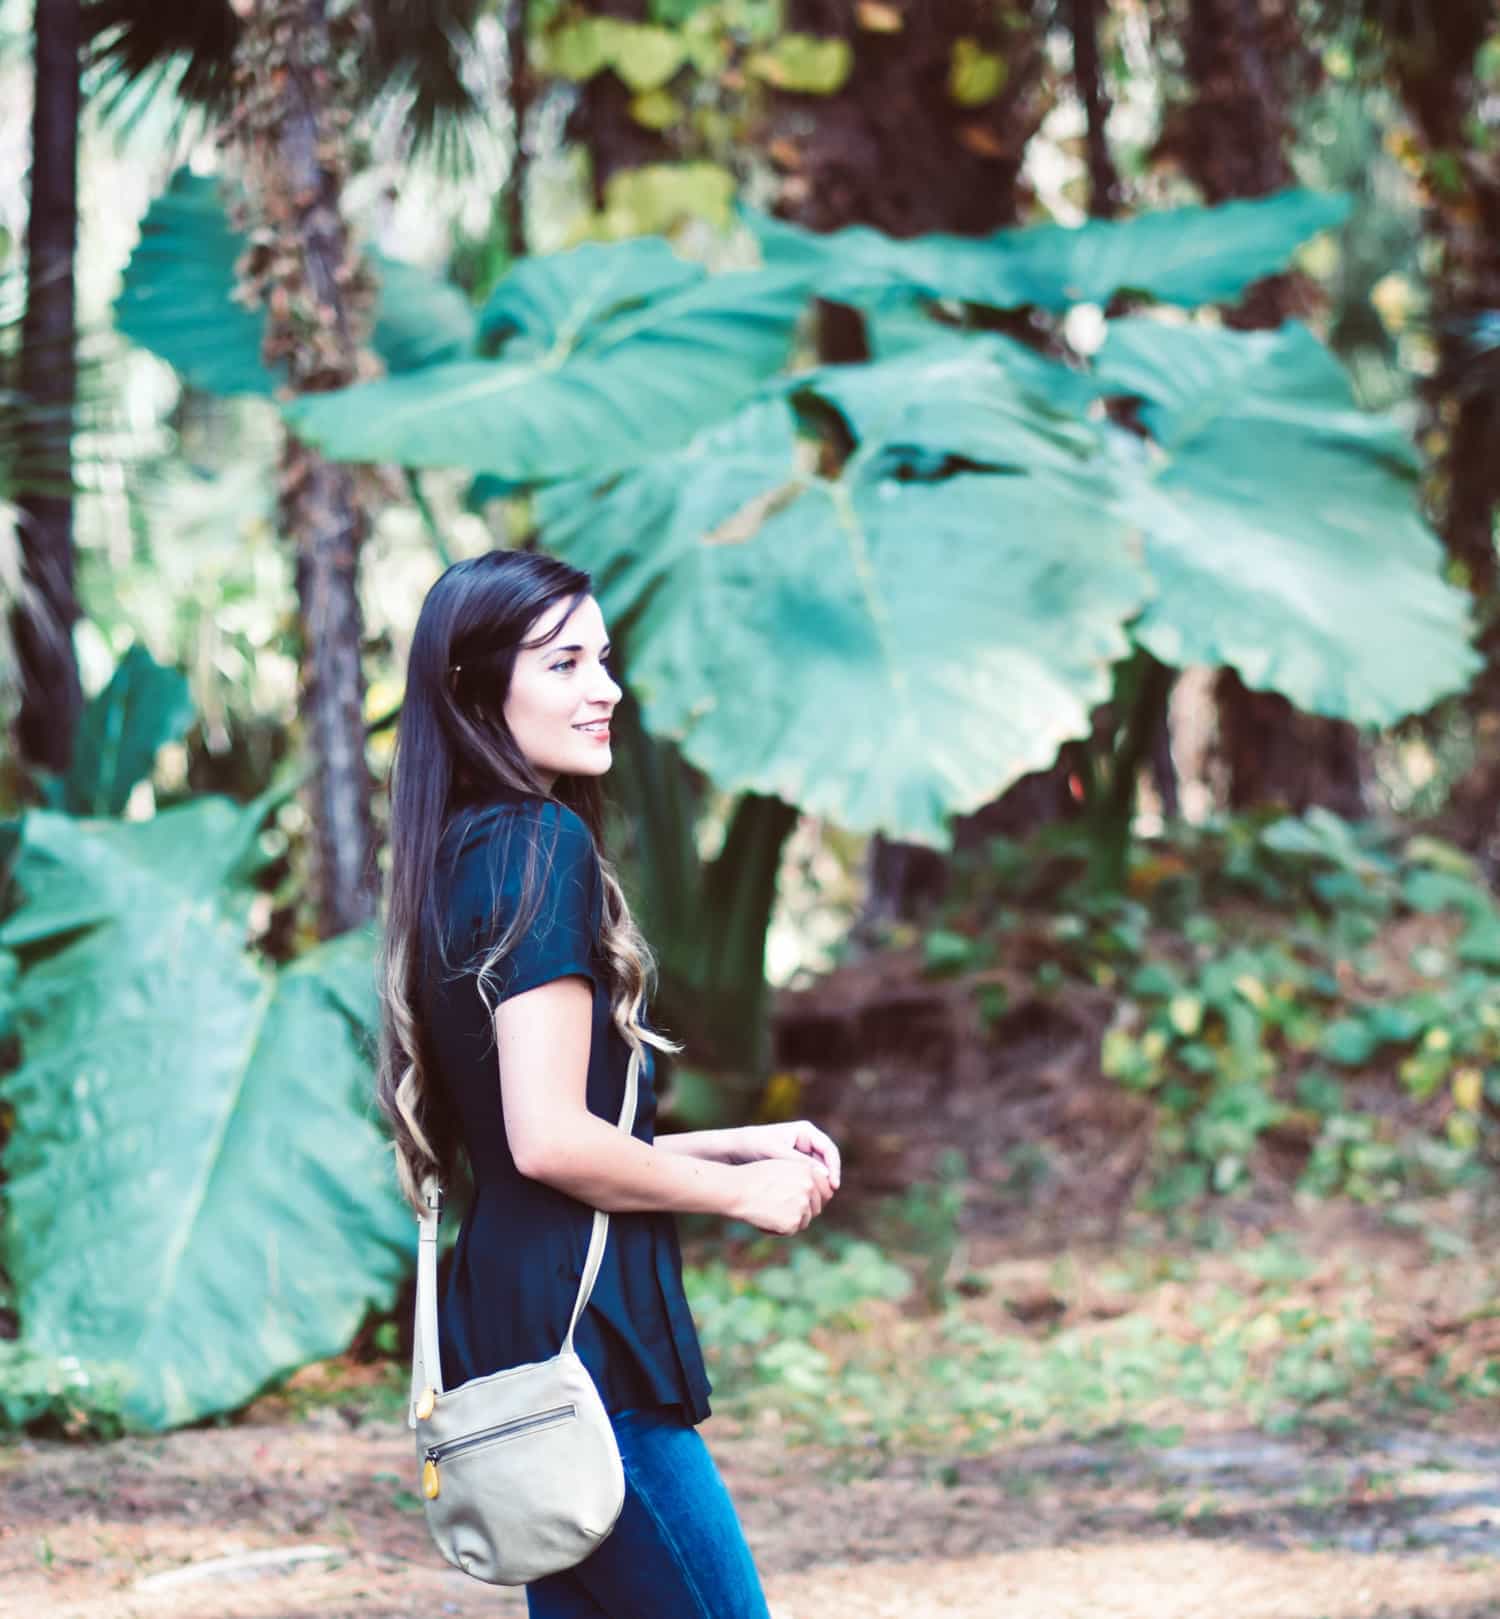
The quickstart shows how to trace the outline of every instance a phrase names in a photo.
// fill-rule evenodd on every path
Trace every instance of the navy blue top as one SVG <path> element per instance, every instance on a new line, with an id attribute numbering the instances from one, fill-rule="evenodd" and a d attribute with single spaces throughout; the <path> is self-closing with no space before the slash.
<path id="1" fill-rule="evenodd" d="M 537 840 L 542 900 L 533 925 L 487 981 L 493 1004 L 555 978 L 578 973 L 593 983 L 593 1021 L 587 1080 L 588 1110 L 616 1125 L 622 1108 L 630 1049 L 613 1024 L 600 945 L 604 890 L 592 836 L 577 812 L 551 801 L 502 791 L 496 801 L 456 813 L 440 844 L 435 881 L 438 911 L 448 942 L 449 972 L 430 954 L 420 980 L 428 1051 L 468 1151 L 475 1187 L 437 1303 L 443 1385 L 553 1356 L 562 1346 L 587 1250 L 594 1212 L 588 1205 L 517 1170 L 507 1143 L 491 1015 L 478 990 L 477 966 L 516 912 L 527 854 L 524 840 Z M 676 1218 L 669 1210 L 613 1212 L 598 1280 L 575 1333 L 575 1348 L 598 1386 L 607 1411 L 676 1403 L 695 1424 L 709 1414 L 710 1384 L 684 1290 Z M 647 1045 L 639 1069 L 635 1137 L 651 1143 L 657 1107 L 654 1053 Z"/>

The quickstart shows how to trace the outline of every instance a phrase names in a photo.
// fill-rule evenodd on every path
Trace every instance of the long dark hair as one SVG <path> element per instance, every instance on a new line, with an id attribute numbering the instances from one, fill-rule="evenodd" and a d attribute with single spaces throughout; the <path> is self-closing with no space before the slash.
<path id="1" fill-rule="evenodd" d="M 635 924 L 603 842 L 604 798 L 599 778 L 562 772 L 547 792 L 507 726 L 502 713 L 519 649 L 545 644 L 558 632 L 529 639 L 539 618 L 559 600 L 579 601 L 593 589 L 590 574 L 540 552 L 495 550 L 450 566 L 431 587 L 421 607 L 413 635 L 392 768 L 389 820 L 390 859 L 378 972 L 382 1008 L 376 1098 L 391 1128 L 399 1187 L 413 1209 L 421 1212 L 421 1178 L 432 1171 L 447 1185 L 455 1171 L 459 1146 L 448 1110 L 434 1093 L 427 1061 L 417 979 L 425 961 L 448 962 L 433 882 L 440 843 L 453 820 L 512 793 L 566 806 L 582 818 L 592 835 L 603 881 L 602 951 L 614 1023 L 633 1050 L 648 1044 L 672 1053 L 682 1046 L 641 1023 L 647 995 L 654 986 L 655 959 Z M 494 1010 L 486 992 L 494 967 L 524 934 L 539 904 L 538 851 L 528 848 L 516 914 L 476 968 L 476 985 L 489 1015 Z"/>

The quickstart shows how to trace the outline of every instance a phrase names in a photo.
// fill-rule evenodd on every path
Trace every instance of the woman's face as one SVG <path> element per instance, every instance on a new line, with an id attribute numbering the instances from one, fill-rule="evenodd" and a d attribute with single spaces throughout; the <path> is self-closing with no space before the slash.
<path id="1" fill-rule="evenodd" d="M 560 632 L 543 647 L 523 647 L 518 653 L 503 711 L 504 722 L 550 793 L 558 774 L 603 775 L 613 762 L 608 727 L 593 732 L 578 728 L 591 722 L 607 721 L 623 694 L 605 664 L 610 646 L 598 603 L 588 594 L 572 605 L 564 599 L 545 611 L 529 628 L 525 640 L 535 640 L 560 623 Z"/>

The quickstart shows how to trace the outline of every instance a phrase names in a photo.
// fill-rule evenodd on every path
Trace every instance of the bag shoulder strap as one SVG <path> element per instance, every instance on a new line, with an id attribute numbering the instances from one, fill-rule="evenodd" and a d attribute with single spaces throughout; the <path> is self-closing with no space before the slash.
<path id="1" fill-rule="evenodd" d="M 443 1195 L 437 1176 L 430 1173 L 422 1178 L 421 1189 L 427 1210 L 418 1216 L 419 1236 L 411 1386 L 408 1413 L 408 1428 L 416 1428 L 418 1400 L 429 1386 L 435 1395 L 443 1392 L 437 1321 L 437 1245 Z M 571 1353 L 576 1326 L 595 1286 L 608 1236 L 609 1214 L 595 1209 L 589 1244 L 562 1350 Z M 642 1053 L 631 1051 L 618 1127 L 630 1135 L 633 1131 L 637 1107 L 638 1075 Z"/>

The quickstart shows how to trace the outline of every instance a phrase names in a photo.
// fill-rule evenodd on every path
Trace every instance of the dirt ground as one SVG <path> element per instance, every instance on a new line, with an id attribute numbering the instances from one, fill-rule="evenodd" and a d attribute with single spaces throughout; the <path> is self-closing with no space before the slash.
<path id="1" fill-rule="evenodd" d="M 1495 1619 L 1500 1613 L 1500 1437 L 1409 1430 L 1372 1433 L 1337 1445 L 1205 1429 L 1151 1453 L 1119 1442 L 1032 1444 L 961 1462 L 940 1478 L 923 1459 L 895 1457 L 874 1475 L 839 1483 L 833 1454 L 789 1446 L 761 1424 L 751 1433 L 716 1415 L 703 1428 L 739 1507 L 777 1619 L 1085 1619 Z M 323 1409 L 296 1423 L 269 1419 L 86 1447 L 59 1441 L 25 1441 L 1 1452 L 0 1614 L 55 1619 L 413 1619 L 419 1615 L 523 1615 L 522 1594 L 478 1583 L 441 1562 L 409 1489 L 409 1436 L 404 1426 Z"/>

